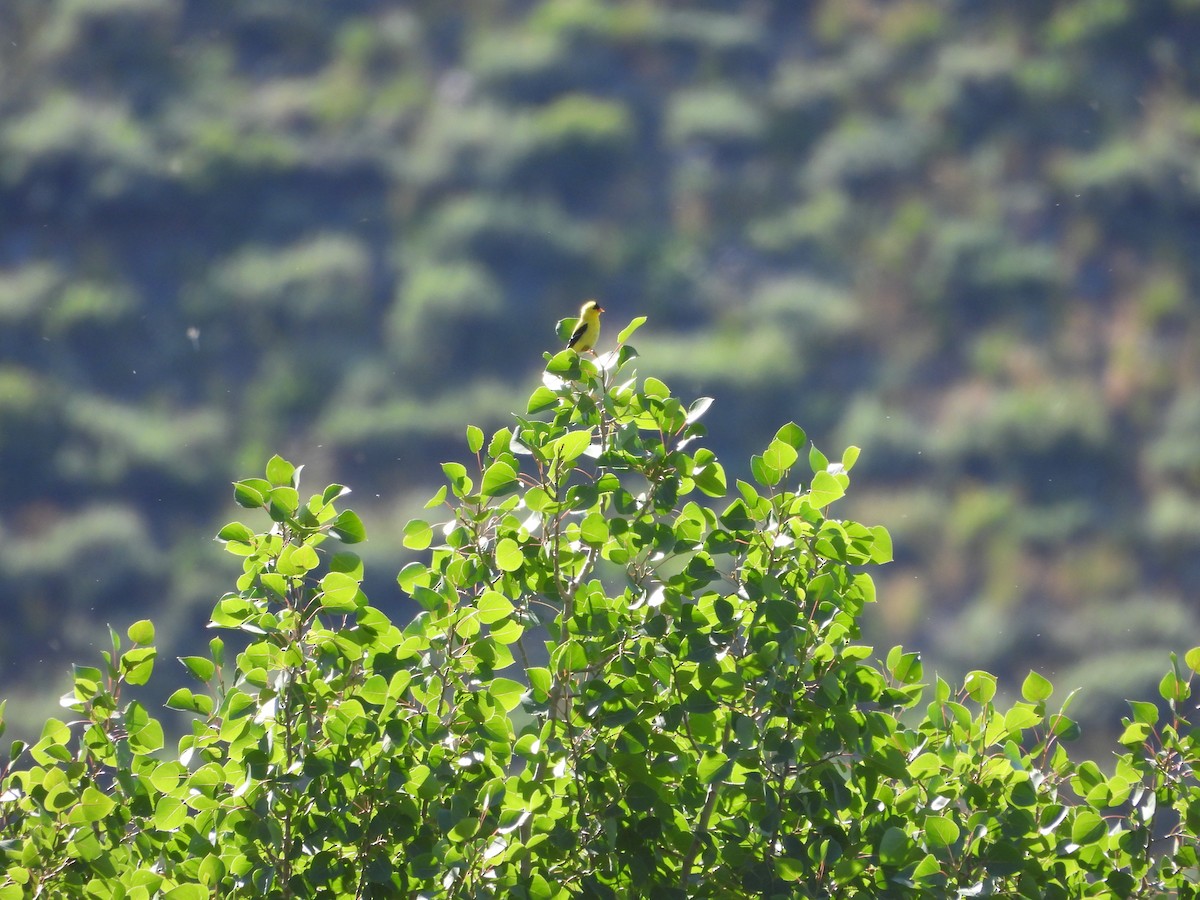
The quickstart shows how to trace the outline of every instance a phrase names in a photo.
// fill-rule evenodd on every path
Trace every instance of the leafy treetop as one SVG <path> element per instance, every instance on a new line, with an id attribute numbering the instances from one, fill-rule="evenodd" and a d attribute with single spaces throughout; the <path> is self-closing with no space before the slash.
<path id="1" fill-rule="evenodd" d="M 446 484 L 426 507 L 449 511 L 444 522 L 412 521 L 403 540 L 423 557 L 401 570 L 398 584 L 422 609 L 402 628 L 362 593 L 363 561 L 346 548 L 366 538 L 361 520 L 338 505 L 348 489 L 336 483 L 304 501 L 297 467 L 275 456 L 263 476 L 235 484 L 236 502 L 267 517 L 263 529 L 231 522 L 218 535 L 244 571 L 213 611 L 215 636 L 208 655 L 181 659 L 194 685 L 177 689 L 167 705 L 193 717 L 176 753 L 165 754 L 163 727 L 123 689 L 149 681 L 155 660 L 153 625 L 135 623 L 127 650 L 114 632 L 102 667 L 76 667 L 69 722 L 50 720 L 36 745 L 14 744 L 0 784 L 0 900 L 51 895 L 94 897 L 771 897 L 987 894 L 1034 897 L 1129 896 L 1195 889 L 1200 799 L 1197 740 L 1183 714 L 1200 649 L 1177 661 L 1159 688 L 1165 705 L 1133 702 L 1113 775 L 1066 753 L 1076 723 L 1047 707 L 1053 685 L 1031 672 L 1010 709 L 996 706 L 996 678 L 975 670 L 957 690 L 939 678 L 925 687 L 919 655 L 894 647 L 881 662 L 858 640 L 861 615 L 876 593 L 865 567 L 891 558 L 887 531 L 831 517 L 828 509 L 847 489 L 856 449 L 831 462 L 790 422 L 751 463 L 754 484 L 739 481 L 730 500 L 724 468 L 702 442 L 707 398 L 685 406 L 661 381 L 632 372 L 634 320 L 613 351 L 591 361 L 567 350 L 552 357 L 523 417 L 489 437 L 472 425 L 466 432 L 475 467 L 445 463 Z"/>

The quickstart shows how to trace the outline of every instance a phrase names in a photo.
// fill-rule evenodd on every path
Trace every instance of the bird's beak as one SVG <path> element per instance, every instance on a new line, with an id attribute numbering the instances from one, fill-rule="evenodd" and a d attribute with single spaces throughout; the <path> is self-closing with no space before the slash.
<path id="1" fill-rule="evenodd" d="M 596 307 L 597 312 L 605 312 L 606 310 L 598 305 Z"/>

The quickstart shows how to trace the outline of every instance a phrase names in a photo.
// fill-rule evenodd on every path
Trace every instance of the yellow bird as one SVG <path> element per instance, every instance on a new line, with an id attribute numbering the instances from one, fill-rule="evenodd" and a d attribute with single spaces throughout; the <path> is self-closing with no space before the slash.
<path id="1" fill-rule="evenodd" d="M 600 314 L 606 311 L 594 300 L 588 300 L 581 308 L 579 318 L 568 342 L 567 347 L 579 353 L 590 351 L 594 353 L 593 349 L 598 339 L 600 332 Z"/>

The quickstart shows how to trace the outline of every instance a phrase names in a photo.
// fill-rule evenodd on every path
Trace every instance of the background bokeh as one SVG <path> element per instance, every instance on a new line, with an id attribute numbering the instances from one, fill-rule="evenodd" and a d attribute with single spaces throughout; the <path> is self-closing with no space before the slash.
<path id="1" fill-rule="evenodd" d="M 685 396 L 712 395 L 711 442 L 733 476 L 791 418 L 833 456 L 851 442 L 864 450 L 844 514 L 891 529 L 898 560 L 880 572 L 870 640 L 922 650 L 928 674 L 988 668 L 1015 688 L 1030 667 L 1082 694 L 1073 707 L 1091 736 L 1115 727 L 1126 697 L 1152 698 L 1168 654 L 1197 641 L 1200 522 L 1200 2 L 1190 0 L 751 0 L 715 2 L 528 0 L 299 3 L 282 0 L 3 0 L 0 14 L 0 694 L 20 721 L 37 724 L 66 684 L 69 661 L 94 663 L 112 626 L 152 617 L 165 657 L 204 645 L 208 612 L 239 570 L 210 537 L 237 514 L 228 482 L 258 473 L 274 451 L 306 465 L 305 485 L 346 482 L 368 526 L 368 596 L 402 620 L 400 527 L 440 482 L 439 461 L 465 458 L 464 426 L 503 427 L 536 385 L 555 322 L 593 295 L 607 306 L 607 341 L 635 314 L 650 317 L 636 338 L 642 368 Z"/>

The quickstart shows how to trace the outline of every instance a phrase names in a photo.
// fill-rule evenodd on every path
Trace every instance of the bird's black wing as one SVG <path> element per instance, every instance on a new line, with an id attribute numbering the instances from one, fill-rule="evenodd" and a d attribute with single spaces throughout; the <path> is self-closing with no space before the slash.
<path id="1" fill-rule="evenodd" d="M 581 318 L 571 335 L 567 345 L 568 348 L 573 348 L 578 341 L 583 337 L 587 327 L 585 321 Z"/>

